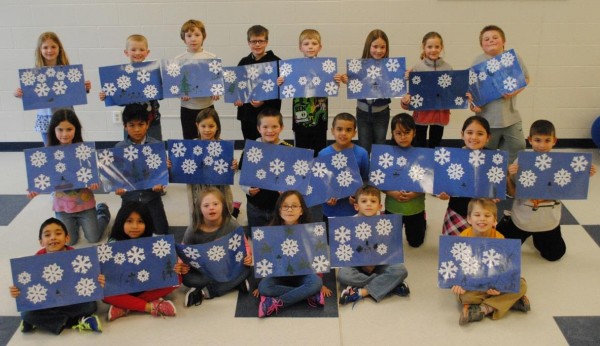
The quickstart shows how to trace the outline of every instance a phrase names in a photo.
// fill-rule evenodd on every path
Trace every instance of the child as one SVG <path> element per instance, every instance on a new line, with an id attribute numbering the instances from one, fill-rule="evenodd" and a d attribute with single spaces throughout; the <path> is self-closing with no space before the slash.
<path id="1" fill-rule="evenodd" d="M 69 65 L 69 60 L 61 42 L 57 35 L 53 32 L 44 32 L 39 36 L 35 53 L 35 68 Z M 35 132 L 40 132 L 44 145 L 47 145 L 47 132 L 51 117 L 57 109 L 38 109 L 34 127 Z M 21 88 L 17 88 L 14 94 L 15 97 L 22 98 L 23 93 Z M 85 86 L 87 93 L 91 88 L 91 82 L 87 79 L 85 82 Z M 72 109 L 72 107 L 68 107 L 67 108 Z"/>
<path id="2" fill-rule="evenodd" d="M 104 203 L 99 203 L 96 208 L 96 202 L 92 190 L 98 189 L 99 185 L 94 183 L 87 188 L 63 191 L 55 191 L 53 194 L 53 209 L 57 218 L 67 225 L 66 227 L 71 235 L 69 245 L 73 245 L 77 243 L 79 239 L 79 229 L 82 229 L 86 239 L 91 243 L 96 243 L 101 239 L 105 229 L 110 221 L 110 212 L 108 206 Z M 47 140 L 48 146 L 66 145 L 70 144 L 83 142 L 82 135 L 82 127 L 76 114 L 70 109 L 60 109 L 55 112 L 50 121 L 47 134 Z M 30 192 L 27 197 L 32 198 L 39 194 L 35 192 Z"/>
<path id="3" fill-rule="evenodd" d="M 180 31 L 180 36 L 187 48 L 186 52 L 177 56 L 175 59 L 180 60 L 207 59 L 211 59 L 216 58 L 216 55 L 203 49 L 203 44 L 206 37 L 206 30 L 204 25 L 201 21 L 190 19 L 183 24 Z M 195 125 L 195 120 L 199 111 L 209 107 L 214 108 L 213 101 L 219 99 L 219 96 L 207 97 L 201 97 L 191 98 L 187 95 L 181 97 L 181 123 L 184 139 L 193 139 L 197 137 L 197 133 Z"/>
<path id="4" fill-rule="evenodd" d="M 559 260 L 566 253 L 566 245 L 562 237 L 560 224 L 562 207 L 560 200 L 515 199 L 512 208 L 510 215 L 505 216 L 497 227 L 507 238 L 519 239 L 523 242 L 532 235 L 534 245 L 544 259 L 551 261 Z M 535 152 L 550 152 L 557 141 L 555 127 L 549 120 L 537 120 L 531 125 L 528 140 Z M 509 195 L 514 195 L 516 175 L 518 171 L 518 160 L 509 166 L 507 184 Z M 590 171 L 591 176 L 596 173 L 596 167 L 591 164 Z"/>
<path id="5" fill-rule="evenodd" d="M 442 234 L 447 235 L 459 235 L 459 233 L 468 227 L 467 216 L 467 208 L 471 197 L 451 197 L 443 191 L 438 197 L 443 200 L 449 200 L 448 207 L 444 218 Z M 490 126 L 486 119 L 480 116 L 475 115 L 466 119 L 461 130 L 461 135 L 465 145 L 463 148 L 473 150 L 480 150 L 484 149 L 490 138 Z"/>
<path id="6" fill-rule="evenodd" d="M 514 161 L 518 152 L 525 149 L 525 144 L 521 116 L 519 112 L 516 108 L 516 96 L 525 88 L 521 88 L 510 93 L 504 94 L 502 98 L 492 101 L 485 105 L 477 105 L 471 104 L 471 110 L 477 113 L 488 120 L 492 129 L 491 136 L 488 146 L 492 149 L 499 149 L 508 151 L 509 155 L 509 163 Z M 503 30 L 497 26 L 493 25 L 488 25 L 483 28 L 480 33 L 479 40 L 483 53 L 474 59 L 473 66 L 505 52 L 505 35 Z M 517 54 L 517 59 L 525 77 L 526 84 L 529 84 L 530 78 L 528 71 L 521 57 Z"/>
<path id="7" fill-rule="evenodd" d="M 65 306 L 22 312 L 20 330 L 24 333 L 33 331 L 37 327 L 48 331 L 54 334 L 58 335 L 67 327 L 71 327 L 80 331 L 88 330 L 98 332 L 102 331 L 99 318 L 94 314 L 97 308 L 96 301 L 81 303 Z M 62 251 L 74 250 L 66 244 L 69 242 L 69 233 L 64 223 L 55 218 L 49 218 L 42 223 L 39 232 L 39 242 L 42 247 L 35 255 L 40 255 Z M 13 298 L 17 298 L 21 293 L 16 286 L 9 287 L 10 293 Z M 104 277 L 101 273 L 98 277 L 98 282 L 103 288 L 105 282 Z"/>
<path id="8" fill-rule="evenodd" d="M 396 191 L 386 191 L 385 210 L 385 214 L 402 214 L 402 221 L 405 228 L 406 238 L 409 245 L 413 247 L 418 247 L 423 244 L 426 230 L 425 205 L 425 194 L 418 192 Z M 400 113 L 392 118 L 391 125 L 393 139 L 398 146 L 402 148 L 410 148 L 415 134 L 415 121 L 408 113 Z"/>
<path id="9" fill-rule="evenodd" d="M 270 277 L 262 279 L 258 288 L 260 296 L 260 301 L 258 313 L 258 317 L 261 318 L 277 313 L 278 309 L 292 305 L 307 299 L 310 306 L 315 307 L 325 305 L 325 296 L 330 296 L 332 292 L 328 288 L 324 286 L 321 277 L 316 274 L 301 275 L 280 277 Z M 309 211 L 300 192 L 293 190 L 289 190 L 282 193 L 277 200 L 271 226 L 290 225 L 302 224 L 310 222 Z"/>
<path id="10" fill-rule="evenodd" d="M 176 310 L 172 301 L 163 299 L 163 297 L 175 290 L 178 286 L 173 286 L 136 293 L 105 297 L 103 301 L 110 305 L 107 316 L 107 321 L 112 321 L 118 318 L 128 315 L 130 311 L 135 311 L 148 313 L 155 317 L 162 316 L 176 316 Z M 151 237 L 154 231 L 152 220 L 149 210 L 140 202 L 133 202 L 123 204 L 116 217 L 108 243 L 112 242 L 147 237 Z M 186 268 L 181 263 L 177 263 L 173 270 L 178 274 L 187 272 Z"/>
<path id="11" fill-rule="evenodd" d="M 530 304 L 528 299 L 525 295 L 527 291 L 527 285 L 525 279 L 521 277 L 520 282 L 520 288 L 518 293 L 502 293 L 492 288 L 485 291 L 467 291 L 460 286 L 456 285 L 451 288 L 452 292 L 457 295 L 458 300 L 463 306 L 459 320 L 459 326 L 471 322 L 481 321 L 487 315 L 492 315 L 492 319 L 498 319 L 502 317 L 510 310 L 515 310 L 526 312 L 530 310 Z M 482 199 L 473 199 L 469 202 L 468 207 L 467 221 L 472 226 L 459 233 L 463 237 L 483 237 L 504 239 L 504 236 L 494 228 L 497 220 L 497 208 L 493 200 L 480 198 Z"/>
<path id="12" fill-rule="evenodd" d="M 156 234 L 167 234 L 169 227 L 161 196 L 161 192 L 165 191 L 165 187 L 161 185 L 155 185 L 152 189 L 142 190 L 127 191 L 121 188 L 114 192 L 121 197 L 123 203 L 131 201 L 138 201 L 144 203 L 150 211 L 152 218 Z M 137 104 L 130 104 L 125 106 L 122 117 L 123 123 L 128 136 L 124 141 L 117 143 L 115 147 L 122 148 L 132 145 L 159 143 L 161 142 L 147 135 L 148 127 L 148 112 L 146 107 L 136 103 Z"/>
<path id="13" fill-rule="evenodd" d="M 233 104 L 238 107 L 237 112 L 237 118 L 241 123 L 242 134 L 244 139 L 254 140 L 260 137 L 260 133 L 257 130 L 257 116 L 263 109 L 270 108 L 280 111 L 281 107 L 281 99 L 274 99 L 263 101 L 251 101 L 245 104 L 238 100 Z M 259 63 L 277 61 L 281 59 L 270 50 L 266 51 L 269 41 L 269 30 L 260 25 L 254 25 L 247 30 L 247 40 L 251 53 L 239 61 L 238 66 L 242 66 Z"/>
<path id="14" fill-rule="evenodd" d="M 376 302 L 380 302 L 384 297 L 391 293 L 402 296 L 406 296 L 410 294 L 408 286 L 404 281 L 408 274 L 404 264 L 397 264 L 393 265 L 378 265 L 358 267 L 348 267 L 340 268 L 338 274 L 338 279 L 341 284 L 347 286 L 342 292 L 339 299 L 340 306 L 352 302 L 356 303 L 357 301 L 366 297 L 371 296 Z M 378 216 L 381 209 L 380 192 L 376 187 L 365 185 L 357 190 L 355 197 L 356 202 L 354 206 L 359 216 Z"/>
<path id="15" fill-rule="evenodd" d="M 214 241 L 235 231 L 240 226 L 231 216 L 225 206 L 225 197 L 216 187 L 208 187 L 200 192 L 198 202 L 200 213 L 194 213 L 194 228 L 186 230 L 183 239 L 183 244 L 191 245 L 208 243 Z M 237 287 L 241 291 L 246 292 L 250 290 L 248 278 L 252 271 L 252 254 L 246 238 L 244 238 L 247 254 L 243 262 L 245 266 L 239 276 L 228 282 L 216 282 L 198 270 L 191 268 L 185 264 L 181 264 L 185 269 L 183 279 L 184 286 L 191 287 L 186 294 L 184 305 L 188 307 L 201 304 L 203 300 L 221 296 Z"/>

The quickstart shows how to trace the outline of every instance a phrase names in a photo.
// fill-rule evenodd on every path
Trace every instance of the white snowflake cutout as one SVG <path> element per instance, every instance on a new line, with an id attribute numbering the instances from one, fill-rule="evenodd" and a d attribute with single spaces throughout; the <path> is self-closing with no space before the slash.
<path id="1" fill-rule="evenodd" d="M 264 278 L 265 277 L 273 273 L 273 263 L 270 262 L 266 259 L 262 259 L 262 260 L 256 263 L 255 269 L 257 274 Z"/>
<path id="2" fill-rule="evenodd" d="M 343 153 L 339 152 L 332 156 L 331 163 L 331 165 L 335 167 L 337 169 L 342 169 L 347 166 L 347 163 L 348 159 Z"/>
<path id="3" fill-rule="evenodd" d="M 281 244 L 281 250 L 284 256 L 293 257 L 297 254 L 299 250 L 298 248 L 298 244 L 296 240 L 287 238 Z"/>
<path id="4" fill-rule="evenodd" d="M 58 264 L 54 263 L 44 267 L 42 277 L 45 281 L 51 284 L 61 281 L 64 270 L 63 270 Z"/>
<path id="5" fill-rule="evenodd" d="M 438 84 L 440 87 L 445 89 L 446 88 L 452 85 L 452 79 L 450 75 L 446 73 L 445 73 L 438 77 Z"/>
<path id="6" fill-rule="evenodd" d="M 423 106 L 423 100 L 425 99 L 418 94 L 417 94 L 413 96 L 412 95 L 410 103 L 413 108 L 418 108 Z"/>
<path id="7" fill-rule="evenodd" d="M 379 169 L 376 170 L 371 172 L 369 178 L 372 183 L 377 186 L 378 185 L 382 184 L 385 180 L 385 173 Z"/>
<path id="8" fill-rule="evenodd" d="M 47 162 L 46 154 L 43 152 L 39 151 L 35 151 L 30 157 L 30 161 L 32 166 L 39 168 L 46 164 Z"/>
<path id="9" fill-rule="evenodd" d="M 393 228 L 393 226 L 390 220 L 388 219 L 380 219 L 377 223 L 376 227 L 375 227 L 378 234 L 382 236 L 389 236 Z"/>
<path id="10" fill-rule="evenodd" d="M 350 172 L 348 171 L 343 171 L 335 177 L 338 184 L 342 187 L 346 187 L 350 186 L 353 181 L 353 178 Z"/>
<path id="11" fill-rule="evenodd" d="M 368 223 L 363 222 L 361 223 L 355 227 L 355 237 L 359 239 L 364 241 L 371 237 L 372 233 L 371 227 Z"/>
<path id="12" fill-rule="evenodd" d="M 520 173 L 518 181 L 524 187 L 533 187 L 537 179 L 537 176 L 530 170 L 526 170 Z"/>
<path id="13" fill-rule="evenodd" d="M 322 70 L 328 74 L 332 74 L 336 69 L 336 65 L 334 61 L 330 59 L 326 59 L 322 64 Z"/>
<path id="14" fill-rule="evenodd" d="M 84 296 L 88 297 L 92 295 L 96 288 L 96 286 L 93 280 L 89 278 L 81 278 L 76 285 L 75 288 L 76 291 L 79 296 Z"/>
<path id="15" fill-rule="evenodd" d="M 448 175 L 451 180 L 460 180 L 464 174 L 464 171 L 461 164 L 455 163 L 451 163 L 447 170 Z"/>
<path id="16" fill-rule="evenodd" d="M 219 262 L 225 255 L 226 254 L 224 248 L 221 246 L 214 245 L 207 251 L 207 255 L 210 261 L 212 261 Z"/>
<path id="17" fill-rule="evenodd" d="M 153 243 L 152 248 L 152 253 L 156 256 L 160 258 L 166 257 L 166 256 L 170 255 L 171 251 L 171 247 L 169 243 L 163 239 L 161 239 Z"/>
<path id="18" fill-rule="evenodd" d="M 313 259 L 312 266 L 315 271 L 315 272 L 320 273 L 328 271 L 329 267 L 329 262 L 327 258 L 323 255 L 318 255 L 320 256 L 315 256 Z"/>
<path id="19" fill-rule="evenodd" d="M 441 149 L 436 149 L 434 153 L 434 161 L 443 166 L 444 165 L 450 161 L 450 153 L 447 149 L 443 148 L 439 148 Z"/>

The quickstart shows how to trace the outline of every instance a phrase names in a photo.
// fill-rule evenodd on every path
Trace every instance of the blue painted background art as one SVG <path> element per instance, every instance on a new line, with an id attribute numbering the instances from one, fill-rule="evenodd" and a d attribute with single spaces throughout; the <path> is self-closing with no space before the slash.
<path id="1" fill-rule="evenodd" d="M 277 71 L 278 67 L 276 61 L 253 64 L 243 66 L 229 67 L 224 67 L 223 77 L 225 85 L 225 102 L 233 103 L 240 99 L 244 103 L 248 103 L 251 101 L 261 101 L 275 99 L 279 99 L 279 92 L 277 84 L 277 80 L 278 76 Z"/>
<path id="2" fill-rule="evenodd" d="M 433 188 L 434 167 L 433 154 L 433 149 L 425 148 L 403 148 L 396 146 L 374 144 L 372 147 L 369 180 L 371 184 L 384 191 L 394 191 L 399 190 L 411 192 L 418 192 L 433 193 Z"/>
<path id="3" fill-rule="evenodd" d="M 67 65 L 63 66 L 44 67 L 28 69 L 19 69 L 19 76 L 20 84 L 23 94 L 22 98 L 24 110 L 40 109 L 47 108 L 57 108 L 83 104 L 87 104 L 87 99 L 82 65 Z"/>
<path id="4" fill-rule="evenodd" d="M 394 58 L 370 59 L 347 59 L 348 83 L 348 90 L 347 95 L 349 99 L 372 99 L 400 97 L 406 93 L 406 88 L 404 76 L 406 70 L 404 57 L 398 57 Z"/>
<path id="5" fill-rule="evenodd" d="M 223 71 L 220 59 L 199 59 L 195 60 L 161 60 L 161 73 L 163 84 L 163 96 L 166 98 L 179 98 L 183 96 L 196 97 L 220 96 L 224 94 L 223 75 Z"/>
<path id="6" fill-rule="evenodd" d="M 134 63 L 101 67 L 99 68 L 100 80 L 102 91 L 106 94 L 105 103 L 106 106 L 119 105 L 123 105 L 142 102 L 150 100 L 163 99 L 163 94 L 162 81 L 160 71 L 160 61 L 147 61 L 149 62 Z"/>
<path id="7" fill-rule="evenodd" d="M 169 157 L 172 163 L 172 167 L 170 170 L 170 181 L 174 183 L 199 184 L 226 185 L 232 185 L 234 178 L 234 171 L 230 168 L 233 161 L 234 152 L 233 141 L 179 140 L 168 140 L 168 146 Z"/>
<path id="8" fill-rule="evenodd" d="M 296 58 L 298 59 L 283 60 L 279 62 L 279 75 L 284 78 L 284 83 L 279 87 L 280 97 L 282 99 L 288 98 L 309 97 L 324 97 L 337 96 L 339 87 L 333 78 L 337 70 L 337 58 Z"/>
<path id="9" fill-rule="evenodd" d="M 469 70 L 461 70 L 459 71 L 441 71 L 411 72 L 408 79 L 411 98 L 409 109 L 414 110 L 434 110 L 457 109 L 466 109 L 468 105 L 468 100 L 466 96 L 469 86 Z"/>

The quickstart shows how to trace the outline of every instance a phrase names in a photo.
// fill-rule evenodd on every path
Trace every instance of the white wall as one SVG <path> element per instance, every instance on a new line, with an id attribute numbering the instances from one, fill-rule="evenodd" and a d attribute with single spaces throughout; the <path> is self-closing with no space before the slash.
<path id="1" fill-rule="evenodd" d="M 206 50 L 216 53 L 226 65 L 236 65 L 241 57 L 248 54 L 244 32 L 253 24 L 262 24 L 270 30 L 270 48 L 283 59 L 299 57 L 297 41 L 301 29 L 312 27 L 320 31 L 323 39 L 323 50 L 320 56 L 337 56 L 343 71 L 345 58 L 360 57 L 367 32 L 375 28 L 382 28 L 389 35 L 391 56 L 406 56 L 408 67 L 417 62 L 421 38 L 428 31 L 437 31 L 444 36 L 447 61 L 457 69 L 467 68 L 479 52 L 478 32 L 486 24 L 497 24 L 506 31 L 508 48 L 513 48 L 524 58 L 531 75 L 532 83 L 519 97 L 519 107 L 524 117 L 524 128 L 537 118 L 546 118 L 554 122 L 560 138 L 589 138 L 591 124 L 600 112 L 600 0 L 523 0 L 519 1 L 485 0 L 460 1 L 456 0 L 332 1 L 265 1 L 223 0 L 219 1 L 111 0 L 0 0 L 0 142 L 39 141 L 39 135 L 33 132 L 35 111 L 22 111 L 22 102 L 11 95 L 18 84 L 17 69 L 34 66 L 33 55 L 38 35 L 44 31 L 54 31 L 59 35 L 72 62 L 84 64 L 86 78 L 92 81 L 93 88 L 86 105 L 75 107 L 84 127 L 85 140 L 118 140 L 122 136 L 121 125 L 112 123 L 110 115 L 115 108 L 106 108 L 96 97 L 99 87 L 98 67 L 126 62 L 123 52 L 125 38 L 132 33 L 143 33 L 149 40 L 152 59 L 170 58 L 186 49 L 179 37 L 180 25 L 189 18 L 202 20 L 207 26 Z M 181 138 L 178 100 L 171 99 L 160 102 L 163 118 L 163 134 L 165 138 Z M 233 105 L 220 101 L 215 105 L 222 117 L 223 139 L 242 139 Z M 330 98 L 330 118 L 342 110 L 354 113 L 355 101 L 346 100 L 345 89 L 338 98 Z M 454 111 L 444 138 L 458 138 L 461 122 L 469 113 L 465 111 Z M 282 110 L 286 119 L 287 130 L 283 137 L 292 139 L 289 101 L 284 101 Z M 393 105 L 393 114 L 399 110 L 397 100 Z"/>

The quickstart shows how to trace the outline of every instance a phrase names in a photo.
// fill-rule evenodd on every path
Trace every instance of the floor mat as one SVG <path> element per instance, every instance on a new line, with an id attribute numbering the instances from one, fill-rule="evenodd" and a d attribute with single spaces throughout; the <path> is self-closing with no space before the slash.
<path id="1" fill-rule="evenodd" d="M 0 226 L 5 226 L 9 225 L 16 216 L 26 207 L 30 200 L 24 195 L 0 195 L 0 205 L 2 205 L 2 208 L 0 208 Z"/>
<path id="2" fill-rule="evenodd" d="M 596 243 L 599 247 L 600 245 L 600 225 L 582 225 L 585 230 Z"/>
<path id="3" fill-rule="evenodd" d="M 600 338 L 600 316 L 564 316 L 562 317 L 554 317 L 555 322 L 557 323 L 567 342 L 571 346 L 597 345 Z"/>
<path id="4" fill-rule="evenodd" d="M 7 345 L 10 340 L 17 329 L 20 323 L 20 317 L 14 316 L 0 316 L 0 345 Z"/>

